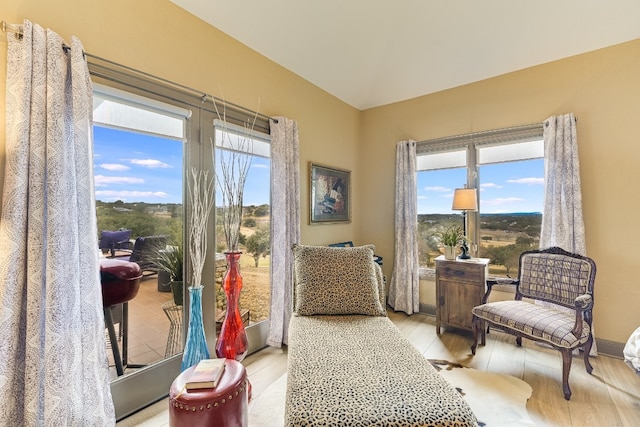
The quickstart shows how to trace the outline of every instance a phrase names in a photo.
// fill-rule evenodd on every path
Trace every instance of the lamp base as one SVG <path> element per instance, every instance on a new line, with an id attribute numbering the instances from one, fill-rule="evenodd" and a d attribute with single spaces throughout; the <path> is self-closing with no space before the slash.
<path id="1" fill-rule="evenodd" d="M 466 242 L 464 242 L 461 246 L 460 248 L 462 252 L 461 255 L 458 256 L 459 259 L 471 259 L 471 257 L 468 253 L 469 249 Z"/>

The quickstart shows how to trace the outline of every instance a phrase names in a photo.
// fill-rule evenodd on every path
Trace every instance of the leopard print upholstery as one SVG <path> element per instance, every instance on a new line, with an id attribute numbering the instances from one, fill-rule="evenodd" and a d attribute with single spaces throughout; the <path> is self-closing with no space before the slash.
<path id="1" fill-rule="evenodd" d="M 289 332 L 288 367 L 285 416 L 286 427 L 311 426 L 335 427 L 342 426 L 362 427 L 369 426 L 401 427 L 414 426 L 478 426 L 476 417 L 461 396 L 403 336 L 387 317 L 353 315 L 349 316 L 295 316 L 291 318 Z"/>
<path id="2" fill-rule="evenodd" d="M 336 247 L 293 245 L 294 265 L 294 312 L 298 315 L 326 315 L 359 314 L 375 316 L 386 316 L 382 302 L 379 280 L 381 272 L 377 271 L 373 256 L 375 247 L 371 245 L 356 247 Z"/>

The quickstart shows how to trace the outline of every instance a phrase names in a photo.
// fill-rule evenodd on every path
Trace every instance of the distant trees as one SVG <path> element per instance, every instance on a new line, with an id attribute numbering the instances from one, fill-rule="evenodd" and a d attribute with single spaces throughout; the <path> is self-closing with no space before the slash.
<path id="1" fill-rule="evenodd" d="M 166 215 L 155 215 L 149 212 L 152 208 L 157 206 L 157 204 L 138 203 L 127 203 L 120 200 L 114 202 L 107 202 L 97 201 L 96 206 L 97 226 L 98 232 L 105 230 L 130 229 L 132 238 L 140 236 L 163 235 L 169 236 L 169 241 L 178 242 L 182 242 L 183 232 L 183 226 L 182 205 L 174 204 L 167 205 Z"/>
<path id="2" fill-rule="evenodd" d="M 479 243 L 480 257 L 490 258 L 493 271 L 505 271 L 507 275 L 516 275 L 520 254 L 525 251 L 536 248 L 538 244 L 542 220 L 542 215 L 538 213 L 518 213 L 514 214 L 480 214 L 480 220 L 481 235 Z M 456 214 L 419 214 L 418 219 L 418 252 L 420 265 L 424 267 L 434 267 L 433 257 L 440 253 L 439 248 L 440 244 L 436 237 L 438 231 L 455 224 L 461 224 L 461 216 Z M 505 267 L 503 270 L 499 266 Z"/>
<path id="3" fill-rule="evenodd" d="M 258 206 L 254 211 L 254 216 L 259 217 L 266 216 L 270 214 L 270 205 L 266 204 L 265 204 Z"/>
<path id="4" fill-rule="evenodd" d="M 440 244 L 437 235 L 437 228 L 431 227 L 432 228 L 423 227 L 419 229 L 418 244 L 418 248 L 419 264 L 431 267 L 435 266 L 434 256 L 438 256 L 440 253 Z"/>
<path id="5" fill-rule="evenodd" d="M 259 266 L 259 257 L 266 257 L 270 252 L 270 233 L 268 227 L 261 227 L 253 234 L 246 239 L 245 245 L 247 253 L 251 254 L 254 259 L 256 268 Z"/>
<path id="6" fill-rule="evenodd" d="M 176 244 L 183 241 L 183 206 L 179 204 L 151 204 L 142 202 L 128 203 L 121 200 L 113 202 L 105 202 L 97 200 L 96 203 L 97 231 L 125 229 L 131 230 L 132 239 L 140 236 L 163 235 L 168 236 L 168 241 Z M 243 226 L 250 228 L 258 227 L 252 235 L 239 234 L 239 244 L 243 246 L 245 251 L 253 257 L 257 268 L 260 257 L 265 257 L 270 254 L 270 236 L 268 218 L 255 219 L 270 215 L 270 205 L 246 206 L 243 211 Z M 221 224 L 216 224 L 216 239 L 215 247 L 217 252 L 226 251 Z"/>
<path id="7" fill-rule="evenodd" d="M 513 268 L 517 269 L 520 255 L 523 251 L 534 249 L 536 241 L 533 237 L 525 234 L 521 234 L 515 238 L 516 240 L 514 244 L 499 246 L 490 246 L 486 248 L 481 248 L 482 256 L 490 259 L 492 264 L 505 266 L 506 274 L 509 278 Z"/>

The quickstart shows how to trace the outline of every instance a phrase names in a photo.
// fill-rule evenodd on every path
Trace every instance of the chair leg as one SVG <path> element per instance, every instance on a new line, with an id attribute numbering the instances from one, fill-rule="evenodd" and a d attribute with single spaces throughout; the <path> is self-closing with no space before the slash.
<path id="1" fill-rule="evenodd" d="M 585 367 L 588 373 L 591 374 L 593 369 L 589 359 L 590 351 L 592 347 L 593 340 L 593 336 L 589 334 L 589 337 L 583 348 L 584 352 L 584 361 Z"/>
<path id="2" fill-rule="evenodd" d="M 570 400 L 571 395 L 571 391 L 569 385 L 569 375 L 571 366 L 572 358 L 572 349 L 561 349 L 562 357 L 563 361 L 562 374 L 563 390 L 564 396 L 566 400 Z"/>
<path id="3" fill-rule="evenodd" d="M 472 321 L 472 325 L 473 337 L 474 341 L 471 347 L 471 351 L 474 356 L 476 354 L 476 350 L 478 343 L 478 332 L 479 322 L 480 324 L 479 319 L 477 316 L 473 315 Z"/>

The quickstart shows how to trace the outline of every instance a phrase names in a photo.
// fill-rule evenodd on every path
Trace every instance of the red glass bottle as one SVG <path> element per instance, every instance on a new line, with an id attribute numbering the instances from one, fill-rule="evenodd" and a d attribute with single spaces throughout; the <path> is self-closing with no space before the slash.
<path id="1" fill-rule="evenodd" d="M 216 355 L 221 358 L 234 359 L 238 361 L 242 361 L 246 355 L 248 350 L 248 342 L 245 329 L 242 320 L 239 307 L 239 298 L 243 283 L 239 268 L 239 260 L 242 252 L 225 252 L 227 263 L 227 271 L 223 280 L 223 286 L 227 302 L 225 315 L 216 344 Z"/>

